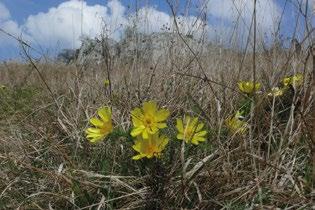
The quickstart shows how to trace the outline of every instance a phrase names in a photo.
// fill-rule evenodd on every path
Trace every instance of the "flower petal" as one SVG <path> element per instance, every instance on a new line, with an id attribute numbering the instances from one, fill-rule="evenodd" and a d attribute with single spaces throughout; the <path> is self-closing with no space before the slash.
<path id="1" fill-rule="evenodd" d="M 132 147 L 134 150 L 140 153 L 141 149 L 141 142 L 135 142 L 135 143 Z"/>
<path id="2" fill-rule="evenodd" d="M 102 131 L 98 128 L 87 128 L 85 132 L 88 133 L 86 134 L 93 133 L 100 134 L 101 132 Z"/>
<path id="3" fill-rule="evenodd" d="M 195 128 L 198 122 L 198 118 L 196 117 L 194 118 L 193 118 L 192 122 L 190 124 L 191 127 L 194 128 Z"/>
<path id="4" fill-rule="evenodd" d="M 197 132 L 201 131 L 204 126 L 204 123 L 199 123 L 196 129 L 196 133 Z"/>
<path id="5" fill-rule="evenodd" d="M 98 114 L 104 122 L 106 122 L 110 120 L 111 118 L 111 111 L 109 107 L 103 107 L 98 110 Z"/>
<path id="6" fill-rule="evenodd" d="M 207 139 L 204 137 L 197 136 L 193 138 L 191 142 L 194 144 L 199 144 L 199 142 L 203 142 Z"/>
<path id="7" fill-rule="evenodd" d="M 147 156 L 144 154 L 139 154 L 132 157 L 133 160 L 138 160 L 143 158 Z"/>
<path id="8" fill-rule="evenodd" d="M 87 137 L 86 137 L 88 140 L 89 141 L 92 143 L 96 143 L 95 142 L 103 140 L 104 136 L 102 135 L 87 135 Z"/>
<path id="9" fill-rule="evenodd" d="M 182 133 L 178 133 L 180 134 L 177 134 L 177 139 L 182 140 L 184 139 L 184 135 Z"/>
<path id="10" fill-rule="evenodd" d="M 182 119 L 177 118 L 176 121 L 177 121 L 176 126 L 177 130 L 181 133 L 185 132 L 184 131 L 183 123 Z"/>
<path id="11" fill-rule="evenodd" d="M 135 137 L 141 134 L 144 130 L 144 126 L 141 126 L 133 128 L 130 134 L 131 134 L 131 136 Z"/>
<path id="12" fill-rule="evenodd" d="M 104 125 L 104 123 L 100 120 L 97 118 L 94 117 L 90 119 L 90 123 L 95 126 L 98 127 L 103 127 Z"/>
<path id="13" fill-rule="evenodd" d="M 154 116 L 156 114 L 157 110 L 157 106 L 156 102 L 152 101 L 147 101 L 149 102 L 144 102 L 143 105 L 143 109 L 144 113 L 148 113 Z"/>
<path id="14" fill-rule="evenodd" d="M 162 129 L 167 127 L 167 124 L 165 123 L 157 123 L 157 128 Z"/>
<path id="15" fill-rule="evenodd" d="M 156 117 L 157 122 L 165 121 L 168 117 L 170 114 L 170 112 L 166 109 L 162 109 L 158 111 L 157 110 Z"/>
<path id="16" fill-rule="evenodd" d="M 201 131 L 197 133 L 196 132 L 195 136 L 201 137 L 206 135 L 207 133 L 207 131 Z"/>
<path id="17" fill-rule="evenodd" d="M 145 129 L 147 130 L 148 134 L 152 134 L 150 135 L 157 133 L 159 129 L 158 127 L 153 127 Z"/>
<path id="18" fill-rule="evenodd" d="M 90 138 L 101 137 L 105 135 L 101 134 L 96 133 L 98 134 L 94 133 L 89 133 L 88 135 L 87 133 L 87 138 Z"/>
<path id="19" fill-rule="evenodd" d="M 147 131 L 146 130 L 145 128 L 142 133 L 143 140 L 144 139 L 148 139 L 149 137 L 149 135 Z"/>
<path id="20" fill-rule="evenodd" d="M 184 121 L 185 127 L 186 127 L 190 126 L 191 122 L 191 117 L 190 116 L 186 116 L 184 117 Z"/>
<path id="21" fill-rule="evenodd" d="M 165 146 L 168 144 L 169 140 L 166 136 L 161 136 L 160 138 L 159 149 L 160 151 L 164 150 Z"/>

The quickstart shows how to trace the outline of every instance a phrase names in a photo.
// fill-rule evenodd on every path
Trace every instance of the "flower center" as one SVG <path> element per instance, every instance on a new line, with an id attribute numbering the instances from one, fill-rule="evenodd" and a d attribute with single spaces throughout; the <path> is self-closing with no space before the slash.
<path id="1" fill-rule="evenodd" d="M 152 123 L 150 119 L 146 119 L 146 124 L 150 125 Z"/>
<path id="2" fill-rule="evenodd" d="M 149 154 L 153 154 L 157 152 L 157 147 L 153 145 L 149 145 L 147 148 L 147 153 Z"/>
<path id="3" fill-rule="evenodd" d="M 188 128 L 187 128 L 184 133 L 184 135 L 185 139 L 190 140 L 191 140 L 194 134 L 193 130 Z"/>
<path id="4" fill-rule="evenodd" d="M 154 122 L 152 117 L 150 116 L 146 116 L 144 120 L 144 122 L 145 126 L 150 128 L 151 127 L 152 127 Z"/>
<path id="5" fill-rule="evenodd" d="M 106 124 L 101 128 L 100 129 L 101 133 L 105 134 L 110 132 L 111 128 L 112 130 L 112 125 L 111 124 L 107 124 L 106 126 Z"/>

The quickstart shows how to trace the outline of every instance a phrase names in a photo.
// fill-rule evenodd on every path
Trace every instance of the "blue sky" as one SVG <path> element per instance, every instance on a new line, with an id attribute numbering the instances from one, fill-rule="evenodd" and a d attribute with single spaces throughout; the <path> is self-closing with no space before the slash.
<path id="1" fill-rule="evenodd" d="M 103 0 L 87 0 L 82 3 L 77 0 L 66 1 L 64 0 L 0 0 L 0 28 L 5 30 L 16 36 L 21 37 L 44 54 L 56 54 L 60 49 L 67 48 L 77 48 L 80 44 L 79 37 L 83 34 L 87 36 L 94 37 L 100 33 L 101 29 L 101 25 L 105 23 L 109 36 L 117 40 L 121 38 L 125 27 L 130 24 L 130 19 L 133 15 L 136 7 L 135 0 L 113 0 L 109 1 Z M 210 42 L 218 37 L 222 37 L 227 39 L 231 29 L 235 21 L 236 14 L 232 7 L 232 0 L 209 0 L 206 9 L 208 15 L 207 24 L 208 34 Z M 157 32 L 161 31 L 162 25 L 171 24 L 170 10 L 165 0 L 138 0 L 138 6 L 140 19 L 139 24 L 139 30 L 146 33 Z M 272 36 L 277 18 L 281 14 L 286 2 L 285 0 L 259 0 L 258 20 L 259 24 L 259 30 L 263 36 Z M 19 53 L 20 49 L 14 41 L 0 32 L 0 60 L 15 59 L 20 57 Z M 187 16 L 181 16 L 187 1 L 180 1 L 180 10 L 179 15 L 183 21 L 182 32 L 187 33 L 189 28 L 197 27 L 192 25 L 198 20 L 199 25 L 203 25 L 201 20 L 196 17 L 198 13 L 197 3 L 203 1 L 195 0 L 191 1 L 193 5 L 190 6 L 191 10 Z M 293 33 L 295 15 L 292 4 L 288 3 L 282 20 L 281 31 L 283 37 L 290 37 Z M 250 24 L 251 14 L 252 0 L 236 0 L 238 8 L 242 10 L 242 22 L 245 25 L 239 29 L 242 33 L 246 33 L 245 26 Z M 194 33 L 198 34 L 199 28 L 193 28 Z M 80 19 L 82 13 L 84 17 Z M 303 30 L 302 26 L 298 30 Z"/>
<path id="2" fill-rule="evenodd" d="M 9 10 L 12 16 L 17 22 L 21 24 L 26 20 L 29 15 L 33 15 L 38 13 L 41 12 L 47 12 L 49 8 L 55 7 L 64 2 L 66 1 L 64 0 L 0 0 Z M 167 4 L 166 4 L 164 0 L 150 0 L 150 5 L 154 5 L 155 6 L 160 10 L 164 11 L 168 10 Z M 105 0 L 88 0 L 86 1 L 88 5 L 93 5 L 97 4 L 102 5 L 106 4 L 109 1 Z M 125 0 L 121 1 L 123 5 L 128 6 L 128 5 L 134 8 L 135 6 L 135 0 Z M 146 3 L 143 1 L 139 1 L 140 6 L 142 6 Z"/>

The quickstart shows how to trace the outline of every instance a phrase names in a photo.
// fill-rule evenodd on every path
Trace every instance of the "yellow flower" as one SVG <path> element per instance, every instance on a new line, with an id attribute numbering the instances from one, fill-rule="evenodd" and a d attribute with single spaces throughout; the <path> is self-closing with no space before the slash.
<path id="1" fill-rule="evenodd" d="M 292 85 L 298 87 L 296 86 L 300 86 L 303 82 L 303 74 L 299 73 L 297 73 L 297 74 L 293 76 L 285 77 L 282 81 L 283 85 L 286 86 Z"/>
<path id="2" fill-rule="evenodd" d="M 204 126 L 204 123 L 198 123 L 198 119 L 197 117 L 192 119 L 191 118 L 190 116 L 185 116 L 183 121 L 182 119 L 177 119 L 176 129 L 178 130 L 177 139 L 182 140 L 183 140 L 187 143 L 191 143 L 197 145 L 200 143 L 198 142 L 203 142 L 206 140 L 205 136 L 207 133 L 207 131 L 203 130 L 202 130 Z"/>
<path id="3" fill-rule="evenodd" d="M 259 83 L 255 83 L 255 86 L 253 82 L 249 81 L 240 81 L 242 82 L 238 82 L 238 86 L 240 91 L 247 94 L 251 94 L 255 91 L 257 91 L 261 88 L 261 84 Z"/>
<path id="4" fill-rule="evenodd" d="M 149 135 L 147 139 L 144 139 L 140 136 L 139 135 L 135 141 L 135 143 L 132 148 L 140 154 L 133 156 L 132 160 L 138 160 L 145 157 L 147 158 L 151 158 L 155 157 L 159 158 L 161 154 L 161 153 L 165 148 L 169 141 L 169 139 L 165 136 L 163 135 L 159 136 L 158 132 L 152 135 Z"/>
<path id="5" fill-rule="evenodd" d="M 142 134 L 143 139 L 148 139 L 150 134 L 151 135 L 157 133 L 159 129 L 161 129 L 167 127 L 166 123 L 164 122 L 168 117 L 170 112 L 166 109 L 162 109 L 158 110 L 157 104 L 152 101 L 148 101 L 150 102 L 144 102 L 143 105 L 142 109 L 139 108 L 135 108 L 135 109 L 131 111 L 131 115 L 134 128 L 132 130 L 130 135 L 134 137 L 139 135 Z"/>
<path id="6" fill-rule="evenodd" d="M 233 117 L 228 118 L 225 122 L 230 131 L 233 133 L 239 132 L 240 133 L 245 133 L 247 129 L 248 125 L 247 123 L 239 119 L 242 117 L 240 113 L 241 112 L 237 112 Z"/>
<path id="7" fill-rule="evenodd" d="M 282 96 L 284 94 L 285 90 L 285 88 L 273 87 L 269 93 L 268 92 L 268 96 L 279 97 L 277 96 Z"/>
<path id="8" fill-rule="evenodd" d="M 86 136 L 88 140 L 92 143 L 95 143 L 104 139 L 108 134 L 112 132 L 113 128 L 111 116 L 112 115 L 111 110 L 109 107 L 102 107 L 97 111 L 100 118 L 94 117 L 90 119 L 90 123 L 95 126 L 93 127 L 87 128 L 85 132 L 86 132 L 87 136 Z"/>
<path id="9" fill-rule="evenodd" d="M 106 87 L 110 85 L 110 80 L 106 79 L 104 81 L 104 86 Z"/>

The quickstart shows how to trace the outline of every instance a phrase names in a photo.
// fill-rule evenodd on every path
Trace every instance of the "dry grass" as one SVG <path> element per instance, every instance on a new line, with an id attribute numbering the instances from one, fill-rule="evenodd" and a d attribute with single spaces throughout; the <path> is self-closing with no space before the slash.
<path id="1" fill-rule="evenodd" d="M 145 61 L 135 55 L 126 60 L 108 57 L 100 64 L 68 65 L 55 62 L 36 62 L 26 54 L 27 63 L 4 63 L 0 65 L 0 85 L 6 85 L 0 92 L 0 209 L 270 209 L 314 209 L 314 180 L 312 176 L 314 141 L 312 119 L 314 108 L 314 78 L 315 66 L 307 44 L 311 31 L 305 37 L 302 44 L 302 52 L 298 53 L 278 47 L 266 50 L 253 51 L 249 43 L 246 53 L 221 47 L 213 46 L 191 49 L 181 34 L 173 32 L 174 40 L 182 45 L 182 50 L 178 53 L 172 45 L 161 58 L 154 62 Z M 84 130 L 89 126 L 88 121 L 100 106 L 105 105 L 112 107 L 115 127 L 125 132 L 129 132 L 131 127 L 130 111 L 148 100 L 154 100 L 172 112 L 165 132 L 171 139 L 161 159 L 144 159 L 136 162 L 130 158 L 135 154 L 131 147 L 133 141 L 115 134 L 101 143 L 93 145 L 86 140 Z M 237 81 L 253 79 L 262 83 L 262 92 L 255 95 L 249 114 L 246 119 L 251 128 L 244 134 L 234 134 L 229 132 L 225 120 L 235 113 L 248 98 L 237 89 Z M 181 142 L 176 139 L 175 119 L 186 114 L 192 114 L 205 122 L 208 133 L 206 142 L 197 146 L 187 145 L 181 152 Z M 296 89 L 291 87 L 286 95 L 274 101 L 266 93 L 281 83 L 282 78 L 300 71 L 304 76 L 303 85 Z M 111 85 L 105 87 L 103 83 L 104 79 L 109 79 Z"/>
<path id="2" fill-rule="evenodd" d="M 257 54 L 257 80 L 262 82 L 264 91 L 278 83 L 283 75 L 289 75 L 297 65 L 304 71 L 305 85 L 296 92 L 294 104 L 299 104 L 298 108 L 290 114 L 281 122 L 271 116 L 271 103 L 266 96 L 257 97 L 255 119 L 252 123 L 253 129 L 248 135 L 233 135 L 228 132 L 224 120 L 237 110 L 240 102 L 244 97 L 236 87 L 236 82 L 242 79 L 248 79 L 252 61 L 250 56 L 246 56 L 244 62 L 242 54 L 225 51 L 221 54 L 209 51 L 197 64 L 193 57 L 173 58 L 176 63 L 170 62 L 165 65 L 159 63 L 150 65 L 132 62 L 126 63 L 116 61 L 109 70 L 105 66 L 80 66 L 51 63 L 36 65 L 53 93 L 52 97 L 31 64 L 4 63 L 0 68 L 1 82 L 8 87 L 0 92 L 0 137 L 1 144 L 0 155 L 1 172 L 0 187 L 0 209 L 7 209 L 140 209 L 152 209 L 156 208 L 171 209 L 276 209 L 310 209 L 312 204 L 310 124 L 309 114 L 312 97 L 305 98 L 305 94 L 310 86 L 310 63 L 300 59 L 293 59 L 286 53 Z M 130 129 L 129 111 L 150 98 L 171 109 L 172 115 L 169 123 L 184 113 L 196 115 L 206 121 L 209 134 L 207 142 L 199 146 L 187 146 L 185 152 L 187 171 L 183 180 L 180 158 L 180 141 L 172 140 L 161 161 L 132 161 L 132 143 L 123 138 L 113 138 L 96 145 L 89 144 L 84 136 L 84 130 L 88 125 L 88 120 L 102 104 L 110 105 L 114 113 L 113 119 L 116 126 L 126 131 Z M 110 70 L 111 89 L 102 85 Z M 166 133 L 175 137 L 175 129 L 171 125 Z M 271 120 L 274 125 L 270 131 Z M 268 146 L 272 150 L 267 154 Z"/>

